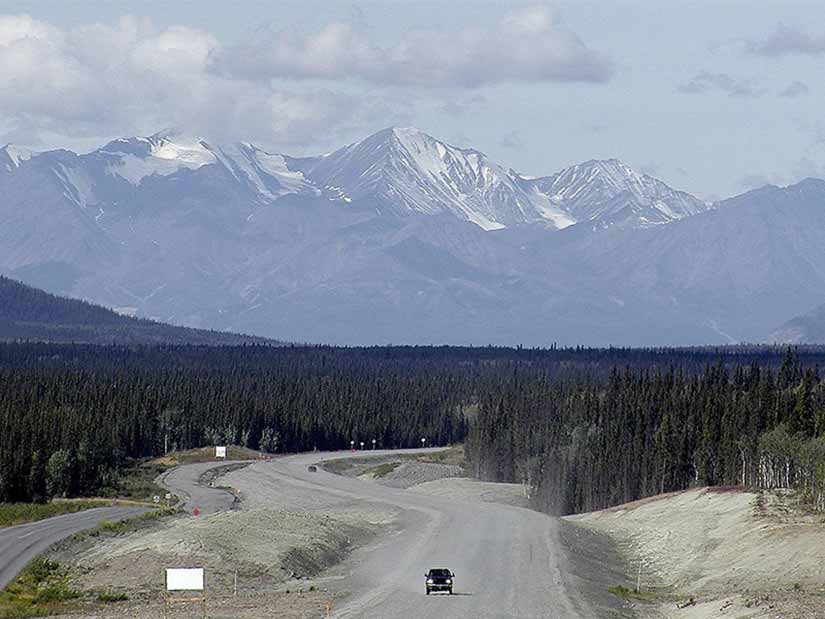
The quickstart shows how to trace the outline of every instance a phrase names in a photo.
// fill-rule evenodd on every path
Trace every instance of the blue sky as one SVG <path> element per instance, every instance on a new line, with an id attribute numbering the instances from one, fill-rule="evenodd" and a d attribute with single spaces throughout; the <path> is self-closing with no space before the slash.
<path id="1" fill-rule="evenodd" d="M 0 69 L 14 86 L 0 96 L 0 140 L 44 147 L 91 148 L 107 138 L 177 126 L 219 139 L 244 139 L 298 155 L 325 151 L 391 124 L 413 125 L 450 142 L 473 147 L 526 174 L 547 174 L 589 158 L 617 157 L 676 186 L 706 197 L 726 197 L 766 182 L 788 184 L 806 176 L 825 176 L 825 122 L 821 110 L 825 53 L 825 12 L 817 1 L 629 1 L 596 2 L 388 1 L 281 0 L 161 2 L 5 0 L 0 21 Z"/>

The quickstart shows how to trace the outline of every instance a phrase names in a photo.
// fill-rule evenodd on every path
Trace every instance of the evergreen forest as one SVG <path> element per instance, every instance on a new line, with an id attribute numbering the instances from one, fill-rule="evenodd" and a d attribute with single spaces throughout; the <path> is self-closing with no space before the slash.
<path id="1" fill-rule="evenodd" d="M 271 453 L 344 449 L 353 441 L 377 442 L 379 448 L 411 447 L 465 442 L 469 473 L 481 479 L 527 484 L 535 508 L 559 514 L 590 510 L 694 485 L 797 486 L 820 509 L 825 505 L 825 382 L 820 375 L 825 349 L 744 347 L 723 349 L 542 349 L 423 347 L 348 348 L 250 345 L 232 347 L 0 343 L 0 501 L 45 501 L 52 497 L 96 495 L 116 486 L 126 465 L 173 450 L 217 444 L 236 444 Z"/>

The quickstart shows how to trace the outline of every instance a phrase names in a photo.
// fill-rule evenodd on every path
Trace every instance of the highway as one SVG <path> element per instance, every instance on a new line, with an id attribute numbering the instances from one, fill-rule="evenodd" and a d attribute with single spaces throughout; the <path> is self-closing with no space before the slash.
<path id="1" fill-rule="evenodd" d="M 406 619 L 410 618 L 473 619 L 591 619 L 599 616 L 568 577 L 568 559 L 560 544 L 557 520 L 526 509 L 459 498 L 435 497 L 392 488 L 323 471 L 309 472 L 307 466 L 323 460 L 352 456 L 347 452 L 331 454 L 310 454 L 291 456 L 264 463 L 256 463 L 224 479 L 239 489 L 252 506 L 330 511 L 343 505 L 382 505 L 399 514 L 400 527 L 371 546 L 356 551 L 345 563 L 332 569 L 327 581 L 344 595 L 344 601 L 334 612 L 335 619 Z M 424 595 L 424 573 L 431 567 L 448 567 L 456 573 L 455 595 Z"/>
<path id="2" fill-rule="evenodd" d="M 33 523 L 4 528 L 0 528 L 0 589 L 2 589 L 17 576 L 29 561 L 52 545 L 78 532 L 95 527 L 102 521 L 116 521 L 143 513 L 147 509 L 138 507 L 100 507 L 76 513 L 59 516 Z"/>

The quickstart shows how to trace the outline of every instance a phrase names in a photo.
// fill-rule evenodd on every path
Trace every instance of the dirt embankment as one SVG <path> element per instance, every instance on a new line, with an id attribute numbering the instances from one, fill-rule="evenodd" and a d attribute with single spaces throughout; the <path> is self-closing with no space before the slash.
<path id="1" fill-rule="evenodd" d="M 825 619 L 825 523 L 823 516 L 809 513 L 788 493 L 754 493 L 731 489 L 701 489 L 652 498 L 597 512 L 566 518 L 569 522 L 607 534 L 618 542 L 621 550 L 634 572 L 641 566 L 641 597 L 625 591 L 643 614 L 651 617 L 677 619 Z"/>
<path id="2" fill-rule="evenodd" d="M 128 600 L 106 605 L 98 604 L 72 617 L 100 618 L 162 616 L 162 594 L 165 588 L 165 569 L 171 567 L 203 567 L 207 577 L 209 617 L 323 617 L 325 604 L 333 599 L 318 576 L 327 568 L 340 562 L 355 548 L 370 541 L 392 522 L 392 515 L 362 506 L 332 506 L 328 509 L 307 509 L 297 498 L 274 490 L 267 498 L 257 491 L 253 500 L 236 510 L 195 517 L 180 515 L 125 534 L 113 535 L 101 533 L 63 544 L 51 552 L 51 557 L 71 567 L 71 587 L 84 591 L 104 591 L 126 596 Z M 207 482 L 232 487 L 234 481 L 247 478 L 234 467 L 226 467 L 221 478 L 210 478 Z M 187 605 L 174 610 L 174 617 L 200 617 L 198 605 Z M 250 486 L 243 485 L 249 496 L 256 483 L 255 475 L 250 475 Z"/>

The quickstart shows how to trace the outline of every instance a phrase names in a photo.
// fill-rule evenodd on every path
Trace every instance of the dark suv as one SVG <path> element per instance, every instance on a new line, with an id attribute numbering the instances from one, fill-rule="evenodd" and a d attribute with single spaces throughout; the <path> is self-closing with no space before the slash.
<path id="1" fill-rule="evenodd" d="M 453 586 L 455 575 L 449 569 L 443 568 L 433 568 L 425 575 L 426 581 L 426 594 L 429 595 L 433 591 L 447 591 L 451 596 L 453 593 Z"/>

